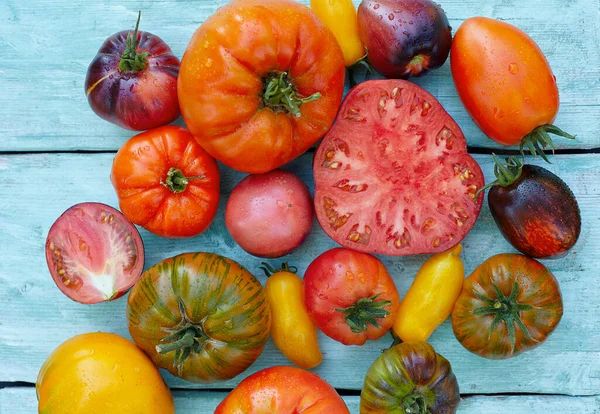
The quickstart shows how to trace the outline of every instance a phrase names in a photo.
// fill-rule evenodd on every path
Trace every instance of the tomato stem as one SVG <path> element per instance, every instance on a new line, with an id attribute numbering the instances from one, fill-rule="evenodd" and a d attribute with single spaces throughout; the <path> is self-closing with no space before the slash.
<path id="1" fill-rule="evenodd" d="M 402 402 L 403 407 L 406 413 L 415 414 L 428 414 L 427 405 L 427 401 L 425 397 L 421 394 L 417 392 L 413 391 L 413 392 L 405 397 Z"/>
<path id="2" fill-rule="evenodd" d="M 261 262 L 262 266 L 260 268 L 264 273 L 265 271 L 265 276 L 270 277 L 274 275 L 275 273 L 284 272 L 297 273 L 299 269 L 295 266 L 291 266 L 287 263 L 289 262 L 284 262 L 281 264 L 281 268 L 277 269 L 274 269 L 271 265 L 266 262 Z"/>
<path id="3" fill-rule="evenodd" d="M 554 155 L 555 146 L 549 134 L 555 135 L 569 139 L 575 139 L 576 137 L 565 132 L 553 125 L 549 124 L 545 124 L 536 128 L 521 141 L 520 147 L 520 151 L 523 158 L 525 157 L 524 149 L 527 148 L 535 159 L 539 153 L 543 160 L 549 163 L 551 163 L 546 155 L 544 151 L 547 148 L 551 148 Z"/>
<path id="4" fill-rule="evenodd" d="M 515 281 L 511 292 L 507 297 L 496 284 L 492 284 L 496 297 L 495 299 L 488 298 L 480 294 L 476 293 L 477 297 L 487 305 L 474 309 L 473 314 L 478 316 L 487 315 L 492 315 L 494 318 L 491 324 L 489 333 L 490 337 L 501 322 L 505 324 L 511 348 L 511 352 L 514 352 L 516 341 L 515 325 L 522 331 L 525 337 L 533 341 L 538 342 L 531 335 L 521 318 L 521 312 L 534 309 L 532 305 L 519 303 L 517 299 L 519 291 L 519 284 Z"/>
<path id="5" fill-rule="evenodd" d="M 141 9 L 138 14 L 138 17 L 133 34 L 128 32 L 126 43 L 126 49 L 120 57 L 119 67 L 119 71 L 123 72 L 130 71 L 134 71 L 138 72 L 144 70 L 147 64 L 147 57 L 150 53 L 148 52 L 138 53 L 137 48 L 139 44 L 137 37 L 139 25 L 141 17 Z"/>
<path id="6" fill-rule="evenodd" d="M 346 308 L 335 308 L 334 310 L 344 313 L 346 321 L 353 333 L 358 333 L 366 331 L 369 323 L 375 327 L 379 328 L 380 326 L 376 319 L 385 318 L 390 312 L 382 308 L 390 306 L 392 302 L 389 300 L 376 301 L 380 294 L 378 294 L 368 298 L 361 298 L 354 304 Z"/>
<path id="7" fill-rule="evenodd" d="M 522 174 L 523 163 L 519 159 L 512 157 L 508 157 L 505 159 L 505 163 L 502 163 L 496 155 L 492 153 L 495 164 L 494 169 L 494 173 L 496 177 L 496 180 L 480 188 L 475 194 L 476 199 L 480 193 L 493 186 L 499 185 L 503 187 L 508 187 L 518 180 Z"/>
<path id="8" fill-rule="evenodd" d="M 284 112 L 299 117 L 301 116 L 300 106 L 305 103 L 319 99 L 322 95 L 318 92 L 308 97 L 304 97 L 300 96 L 287 72 L 269 74 L 263 81 L 263 89 L 262 94 L 264 106 L 269 108 L 276 112 Z"/>
<path id="9" fill-rule="evenodd" d="M 371 64 L 367 61 L 368 54 L 368 50 L 365 46 L 365 54 L 353 64 L 347 67 L 349 82 L 351 88 L 357 85 L 355 78 L 355 70 L 361 67 L 365 69 L 365 75 L 363 81 L 368 80 L 369 76 L 375 74 L 375 71 Z"/>
<path id="10" fill-rule="evenodd" d="M 190 180 L 202 179 L 206 176 L 197 176 L 185 177 L 181 170 L 173 167 L 168 170 L 166 181 L 160 183 L 176 194 L 185 191 Z"/>

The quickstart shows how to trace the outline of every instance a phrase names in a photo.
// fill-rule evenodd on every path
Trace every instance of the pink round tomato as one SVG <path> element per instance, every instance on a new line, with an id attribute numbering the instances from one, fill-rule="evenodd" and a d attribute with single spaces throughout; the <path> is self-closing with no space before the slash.
<path id="1" fill-rule="evenodd" d="M 131 288 L 142 274 L 144 263 L 144 250 L 142 240 L 137 230 L 119 211 L 105 204 L 91 202 L 74 205 L 62 214 L 51 227 L 46 240 L 46 260 L 53 279 L 61 291 L 72 300 L 85 304 L 91 304 L 115 299 L 121 296 Z"/>
<path id="2" fill-rule="evenodd" d="M 307 187 L 297 176 L 290 172 L 282 170 L 275 170 L 265 174 L 247 176 L 233 190 L 227 204 L 225 216 L 226 227 L 235 242 L 252 255 L 271 258 L 283 256 L 291 252 L 301 245 L 310 232 L 313 219 L 313 207 L 311 195 Z"/>

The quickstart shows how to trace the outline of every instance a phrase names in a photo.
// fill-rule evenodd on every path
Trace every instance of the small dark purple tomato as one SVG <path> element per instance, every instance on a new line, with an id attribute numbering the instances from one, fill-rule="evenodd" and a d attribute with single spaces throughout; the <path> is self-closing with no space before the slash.
<path id="1" fill-rule="evenodd" d="M 102 118 L 126 129 L 142 131 L 168 124 L 178 118 L 180 113 L 177 92 L 177 79 L 180 65 L 180 61 L 164 41 L 151 33 L 138 31 L 139 17 L 134 31 L 121 31 L 108 38 L 101 47 L 88 68 L 85 84 L 86 96 L 93 111 Z"/>
<path id="2" fill-rule="evenodd" d="M 439 5 L 430 0 L 363 0 L 358 9 L 358 18 L 359 32 L 362 43 L 368 50 L 368 61 L 379 72 L 386 77 L 406 79 L 412 76 L 420 76 L 431 70 L 442 66 L 448 57 L 452 41 L 452 35 L 448 20 L 444 12 Z"/>

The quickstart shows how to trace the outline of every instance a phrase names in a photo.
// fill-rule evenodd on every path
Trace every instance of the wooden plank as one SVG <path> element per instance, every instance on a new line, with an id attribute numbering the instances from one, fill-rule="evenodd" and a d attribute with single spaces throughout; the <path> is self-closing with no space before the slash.
<path id="1" fill-rule="evenodd" d="M 509 412 L 515 414 L 545 414 L 549 411 L 568 414 L 600 414 L 600 397 L 580 397 L 533 395 L 525 396 L 476 396 L 463 398 L 458 408 L 458 414 L 505 414 Z M 211 413 L 225 396 L 226 392 L 210 392 L 196 390 L 196 391 L 173 391 L 177 414 L 186 414 Z M 37 411 L 37 401 L 34 388 L 17 387 L 19 388 L 8 388 L 0 390 L 0 414 L 30 414 Z M 345 396 L 344 399 L 351 413 L 358 414 L 360 401 L 359 396 Z"/>
<path id="2" fill-rule="evenodd" d="M 101 120 L 89 109 L 84 92 L 84 82 L 87 66 L 106 37 L 118 31 L 132 27 L 139 9 L 143 10 L 142 28 L 160 36 L 171 46 L 176 54 L 181 57 L 193 31 L 226 0 L 142 2 L 138 0 L 108 0 L 101 2 L 55 0 L 50 7 L 46 0 L 3 0 L 0 5 L 0 124 L 0 151 L 93 150 L 116 150 L 132 133 Z M 600 23 L 597 0 L 530 0 L 517 3 L 513 0 L 496 0 L 483 2 L 476 0 L 445 0 L 442 4 L 455 31 L 464 19 L 478 14 L 503 19 L 524 29 L 537 41 L 551 63 L 559 84 L 562 106 L 556 123 L 565 130 L 578 135 L 577 141 L 557 140 L 560 148 L 600 148 L 600 82 L 597 71 L 600 64 Z M 415 81 L 435 95 L 462 127 L 471 147 L 499 147 L 481 134 L 463 109 L 453 85 L 448 63 L 443 68 Z"/>
<path id="3" fill-rule="evenodd" d="M 53 349 L 71 336 L 90 331 L 110 331 L 128 337 L 125 315 L 126 300 L 122 298 L 114 302 L 88 306 L 74 303 L 61 294 L 48 274 L 43 251 L 46 234 L 53 222 L 65 209 L 78 202 L 99 201 L 116 206 L 117 200 L 108 178 L 113 154 L 36 154 L 0 156 L 0 244 L 5 260 L 0 260 L 0 301 L 3 305 L 3 316 L 0 325 L 0 359 L 3 363 L 0 381 L 35 381 L 39 367 Z M 580 242 L 566 258 L 545 262 L 560 281 L 565 305 L 565 314 L 556 332 L 538 349 L 508 361 L 492 361 L 480 358 L 464 350 L 454 338 L 448 321 L 431 336 L 431 342 L 439 352 L 451 361 L 464 394 L 522 392 L 581 395 L 596 394 L 600 391 L 600 303 L 597 298 L 600 287 L 597 269 L 600 258 L 600 224 L 597 210 L 600 203 L 600 166 L 597 155 L 556 156 L 549 168 L 560 175 L 569 184 L 579 200 L 584 225 Z M 188 251 L 213 251 L 233 258 L 258 275 L 261 260 L 245 253 L 231 241 L 224 226 L 223 212 L 226 196 L 243 175 L 223 167 L 221 207 L 211 228 L 201 236 L 188 240 L 163 239 L 142 231 L 148 266 L 169 256 Z M 334 386 L 346 389 L 361 389 L 364 375 L 371 363 L 390 342 L 388 337 L 361 347 L 345 347 L 321 335 L 324 362 L 316 371 Z M 486 206 L 473 230 L 465 240 L 463 257 L 467 273 L 492 254 L 514 251 L 498 232 Z M 307 243 L 287 258 L 303 272 L 314 257 L 337 244 L 327 238 L 315 222 Z M 402 258 L 382 258 L 393 277 L 401 294 L 405 293 L 425 257 L 415 256 Z M 265 351 L 248 373 L 270 366 L 288 363 L 270 341 Z M 311 157 L 309 153 L 290 164 L 289 169 L 295 172 L 312 188 Z M 169 385 L 180 388 L 203 387 L 176 379 L 165 373 Z M 475 157 L 488 174 L 492 169 L 490 155 Z M 241 378 L 209 386 L 213 388 L 232 388 Z"/>

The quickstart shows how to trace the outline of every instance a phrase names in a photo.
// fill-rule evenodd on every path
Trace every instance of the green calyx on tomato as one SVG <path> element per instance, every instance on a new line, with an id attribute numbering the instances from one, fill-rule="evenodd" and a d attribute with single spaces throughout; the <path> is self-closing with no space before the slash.
<path id="1" fill-rule="evenodd" d="M 181 170 L 177 168 L 171 167 L 168 172 L 166 180 L 163 184 L 167 188 L 174 193 L 180 193 L 185 191 L 190 180 L 197 179 L 201 179 L 206 177 L 204 176 L 200 176 L 186 177 Z"/>
<path id="2" fill-rule="evenodd" d="M 496 299 L 491 299 L 476 292 L 478 298 L 487 304 L 486 306 L 474 309 L 473 314 L 477 316 L 490 315 L 494 317 L 490 327 L 490 335 L 492 334 L 500 322 L 504 322 L 507 328 L 507 332 L 511 348 L 511 352 L 514 351 L 516 341 L 515 322 L 528 339 L 533 339 L 528 329 L 521 319 L 521 311 L 529 311 L 533 309 L 533 305 L 522 303 L 518 303 L 516 298 L 518 297 L 519 289 L 519 284 L 515 281 L 510 295 L 506 296 L 496 284 L 491 284 L 496 294 Z"/>
<path id="3" fill-rule="evenodd" d="M 402 401 L 402 406 L 406 413 L 415 414 L 428 414 L 428 397 L 423 394 L 415 388 L 412 393 L 404 397 Z M 434 399 L 434 395 L 431 395 L 430 399 Z M 430 390 L 428 394 L 432 394 Z"/>
<path id="4" fill-rule="evenodd" d="M 319 99 L 322 95 L 318 92 L 308 97 L 301 97 L 295 87 L 287 72 L 276 72 L 268 75 L 263 81 L 263 86 L 262 97 L 264 106 L 271 109 L 276 112 L 284 112 L 287 114 L 291 114 L 297 117 L 301 116 L 300 107 L 302 104 Z"/>
<path id="5" fill-rule="evenodd" d="M 281 272 L 288 272 L 296 274 L 298 270 L 296 266 L 290 266 L 287 262 L 283 262 L 280 269 L 274 269 L 271 265 L 266 262 L 261 262 L 262 266 L 260 268 L 265 274 L 266 277 L 269 277 L 276 273 Z"/>
<path id="6" fill-rule="evenodd" d="M 147 56 L 151 53 L 147 52 L 139 53 L 137 50 L 138 43 L 137 36 L 141 15 L 141 11 L 139 11 L 135 28 L 133 34 L 128 34 L 127 39 L 127 45 L 125 50 L 121 56 L 119 64 L 119 72 L 134 71 L 139 72 L 145 69 L 147 64 Z"/>
<path id="7" fill-rule="evenodd" d="M 336 308 L 335 310 L 344 314 L 346 322 L 354 333 L 366 332 L 369 323 L 378 329 L 380 326 L 377 319 L 386 317 L 390 312 L 383 308 L 388 307 L 393 303 L 389 300 L 376 301 L 379 295 L 378 294 L 368 298 L 361 298 L 354 304 L 346 308 Z"/>
<path id="8" fill-rule="evenodd" d="M 191 322 L 187 316 L 184 303 L 179 299 L 178 304 L 182 319 L 179 325 L 170 330 L 174 333 L 162 339 L 161 342 L 166 342 L 156 346 L 156 351 L 161 354 L 165 354 L 169 352 L 175 351 L 173 364 L 175 368 L 180 365 L 194 352 L 201 353 L 205 341 L 210 338 L 204 333 L 201 325 Z"/>
<path id="9" fill-rule="evenodd" d="M 506 157 L 506 164 L 502 163 L 495 154 L 492 154 L 495 164 L 494 169 L 494 173 L 496 177 L 496 180 L 480 188 L 475 194 L 476 197 L 483 191 L 496 185 L 503 187 L 508 187 L 517 181 L 522 175 L 523 164 L 519 159 L 512 157 Z"/>
<path id="10" fill-rule="evenodd" d="M 539 154 L 546 162 L 551 163 L 544 152 L 545 148 L 551 148 L 554 153 L 555 146 L 549 134 L 553 134 L 562 137 L 570 139 L 575 139 L 576 137 L 565 132 L 553 125 L 549 124 L 545 124 L 536 128 L 530 133 L 524 137 L 520 144 L 520 151 L 522 156 L 524 157 L 524 148 L 526 147 L 535 158 Z"/>

